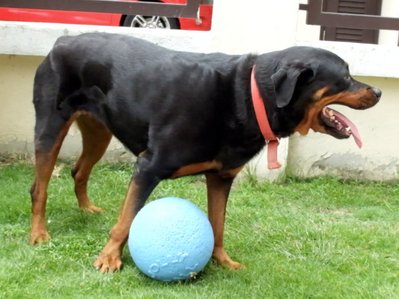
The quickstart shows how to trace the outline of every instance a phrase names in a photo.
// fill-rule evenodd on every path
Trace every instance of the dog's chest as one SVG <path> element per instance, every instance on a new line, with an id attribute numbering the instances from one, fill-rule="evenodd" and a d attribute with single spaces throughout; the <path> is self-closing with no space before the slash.
<path id="1" fill-rule="evenodd" d="M 232 169 L 243 166 L 245 164 L 251 159 L 262 149 L 264 145 L 264 141 L 260 140 L 255 140 L 252 142 L 248 142 L 240 144 L 236 144 L 226 145 L 221 148 L 215 160 L 221 162 L 223 169 Z"/>

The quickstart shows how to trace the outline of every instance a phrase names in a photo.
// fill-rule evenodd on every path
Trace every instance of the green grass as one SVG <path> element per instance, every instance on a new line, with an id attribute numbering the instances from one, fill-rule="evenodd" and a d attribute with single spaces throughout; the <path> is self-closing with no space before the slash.
<path id="1" fill-rule="evenodd" d="M 95 215 L 82 212 L 77 208 L 68 166 L 51 182 L 47 210 L 48 224 L 52 239 L 48 244 L 34 247 L 27 244 L 30 224 L 30 197 L 28 191 L 33 177 L 33 166 L 22 163 L 0 164 L 1 207 L 0 212 L 0 298 L 356 298 L 399 298 L 399 184 L 369 183 L 350 181 L 343 181 L 333 178 L 318 178 L 310 180 L 287 179 L 285 183 L 276 184 L 260 183 L 250 180 L 240 182 L 234 186 L 228 208 L 225 237 L 227 250 L 233 258 L 245 264 L 246 270 L 231 271 L 210 263 L 195 281 L 179 283 L 163 283 L 151 280 L 140 273 L 131 260 L 128 251 L 123 252 L 124 268 L 120 273 L 102 275 L 90 266 L 107 240 L 107 233 L 115 222 L 131 173 L 129 165 L 99 165 L 94 171 L 91 182 L 90 194 L 96 204 L 106 210 L 103 214 Z M 191 199 L 205 210 L 206 196 L 204 181 L 201 176 L 162 182 L 151 197 L 178 196 Z"/>

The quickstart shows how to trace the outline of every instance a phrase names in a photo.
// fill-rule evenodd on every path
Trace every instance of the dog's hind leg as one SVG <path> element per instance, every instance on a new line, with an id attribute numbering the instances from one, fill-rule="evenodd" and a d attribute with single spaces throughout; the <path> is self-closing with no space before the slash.
<path id="1" fill-rule="evenodd" d="M 208 195 L 208 216 L 213 229 L 215 241 L 213 256 L 217 263 L 232 269 L 238 269 L 243 267 L 240 263 L 233 261 L 225 251 L 223 243 L 223 238 L 225 218 L 226 208 L 228 197 L 234 177 L 223 177 L 216 173 L 206 173 L 206 179 Z"/>
<path id="2" fill-rule="evenodd" d="M 86 114 L 82 114 L 76 120 L 82 135 L 82 141 L 83 147 L 81 155 L 72 171 L 72 175 L 75 183 L 75 192 L 80 208 L 89 212 L 100 212 L 103 210 L 92 204 L 87 194 L 87 185 L 90 174 L 93 167 L 101 158 L 109 145 L 112 135 L 108 129 L 103 124 Z"/>
<path id="3" fill-rule="evenodd" d="M 35 179 L 31 188 L 32 208 L 32 219 L 30 241 L 31 244 L 35 244 L 47 241 L 50 237 L 47 230 L 46 224 L 45 213 L 47 198 L 47 189 L 54 167 L 57 158 L 63 141 L 73 120 L 72 117 L 68 122 L 56 113 L 50 113 L 36 119 L 35 138 Z"/>

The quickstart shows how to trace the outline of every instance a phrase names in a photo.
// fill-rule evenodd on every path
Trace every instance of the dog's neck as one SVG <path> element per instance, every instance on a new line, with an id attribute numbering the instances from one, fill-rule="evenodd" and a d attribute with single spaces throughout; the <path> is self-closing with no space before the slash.
<path id="1" fill-rule="evenodd" d="M 251 96 L 254 109 L 258 125 L 268 147 L 268 169 L 276 169 L 281 167 L 281 165 L 278 161 L 277 157 L 279 141 L 279 138 L 275 135 L 270 126 L 265 105 L 263 100 L 260 94 L 258 86 L 255 77 L 255 65 L 251 72 Z"/>

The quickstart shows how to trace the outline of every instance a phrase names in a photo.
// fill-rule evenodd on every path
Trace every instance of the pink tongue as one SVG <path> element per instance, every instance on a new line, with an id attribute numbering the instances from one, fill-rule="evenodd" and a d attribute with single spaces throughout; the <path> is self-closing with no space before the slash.
<path id="1" fill-rule="evenodd" d="M 351 128 L 351 132 L 356 144 L 360 149 L 362 146 L 362 142 L 359 131 L 358 130 L 356 126 L 347 118 L 342 114 L 335 110 L 334 109 L 334 114 L 338 119 L 338 120 Z"/>

